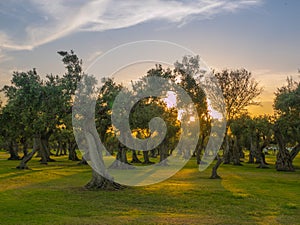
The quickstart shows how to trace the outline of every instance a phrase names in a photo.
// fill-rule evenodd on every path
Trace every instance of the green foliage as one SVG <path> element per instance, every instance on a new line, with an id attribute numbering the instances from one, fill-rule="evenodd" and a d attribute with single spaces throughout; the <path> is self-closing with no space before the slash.
<path id="1" fill-rule="evenodd" d="M 239 116 L 240 114 L 245 113 L 247 106 L 259 104 L 254 99 L 261 94 L 262 90 L 263 89 L 258 87 L 258 82 L 254 80 L 251 73 L 244 69 L 238 70 L 224 70 L 221 72 L 214 73 L 218 81 L 221 89 L 223 93 L 226 105 L 227 120 L 229 121 L 234 118 Z"/>
<path id="2" fill-rule="evenodd" d="M 284 87 L 279 88 L 275 94 L 274 107 L 276 111 L 277 115 L 277 119 L 275 123 L 278 128 L 281 132 L 287 141 L 293 143 L 297 142 L 300 143 L 300 82 L 296 82 L 291 78 L 287 78 L 287 85 L 283 86 Z"/>
<path id="3" fill-rule="evenodd" d="M 80 80 L 82 71 L 81 66 L 81 62 L 72 50 L 70 53 L 64 52 L 58 53 L 63 57 L 62 61 L 66 66 L 67 71 L 62 77 L 51 75 L 47 75 L 45 79 L 41 78 L 35 69 L 25 72 L 15 72 L 13 73 L 10 85 L 6 85 L 2 90 L 7 98 L 7 102 L 3 109 L 0 119 L 3 125 L 1 129 L 1 134 L 10 142 L 19 142 L 26 145 L 35 138 L 46 140 L 43 145 L 39 145 L 41 150 L 48 147 L 48 141 L 51 135 L 55 133 L 59 133 L 62 127 L 69 131 L 69 142 L 72 138 L 72 127 L 71 123 L 72 101 L 72 97 L 75 92 L 77 84 Z"/>
<path id="4" fill-rule="evenodd" d="M 97 99 L 95 112 L 96 116 L 95 116 L 96 121 L 95 121 L 97 129 L 100 135 L 100 139 L 105 140 L 105 136 L 110 129 L 112 128 L 111 117 L 113 103 L 116 97 L 122 89 L 122 85 L 118 84 L 115 83 L 113 79 L 108 78 L 104 78 L 101 82 L 102 82 L 103 86 L 101 87 L 99 95 Z M 113 133 L 109 133 L 110 136 Z"/>

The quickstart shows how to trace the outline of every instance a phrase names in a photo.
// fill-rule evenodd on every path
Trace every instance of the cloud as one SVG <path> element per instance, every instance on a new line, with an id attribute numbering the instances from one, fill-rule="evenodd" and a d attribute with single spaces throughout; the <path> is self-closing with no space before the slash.
<path id="1" fill-rule="evenodd" d="M 210 18 L 221 13 L 232 12 L 242 8 L 259 5 L 263 0 L 238 0 L 234 1 L 228 0 L 197 0 L 193 1 L 183 0 L 160 0 L 144 1 L 128 0 L 124 1 L 118 0 L 96 0 L 92 1 L 78 0 L 71 1 L 57 0 L 50 1 L 46 0 L 26 0 L 28 1 L 16 2 L 0 3 L 0 19 L 7 22 L 7 26 L 0 32 L 0 48 L 15 50 L 30 50 L 36 47 L 67 36 L 73 33 L 88 31 L 103 31 L 130 27 L 139 24 L 154 20 L 161 20 L 182 25 L 196 19 L 203 19 Z"/>
<path id="2" fill-rule="evenodd" d="M 7 53 L 0 48 L 0 63 L 1 63 L 11 60 L 12 58 L 6 54 Z M 1 42 L 1 38 L 0 40 Z"/>
<path id="3" fill-rule="evenodd" d="M 101 51 L 95 51 L 97 52 L 93 52 L 92 55 L 91 53 L 87 59 L 87 62 L 90 63 L 92 62 L 102 54 L 104 53 Z"/>

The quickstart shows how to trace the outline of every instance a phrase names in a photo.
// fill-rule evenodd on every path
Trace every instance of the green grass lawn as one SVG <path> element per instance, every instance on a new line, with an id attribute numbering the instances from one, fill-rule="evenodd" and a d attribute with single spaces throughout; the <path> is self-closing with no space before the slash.
<path id="1" fill-rule="evenodd" d="M 0 224 L 75 224 L 209 224 L 300 224 L 300 156 L 294 161 L 298 171 L 292 173 L 276 172 L 272 164 L 270 169 L 257 169 L 255 165 L 244 164 L 244 166 L 221 165 L 219 173 L 222 177 L 221 181 L 208 179 L 210 175 L 210 169 L 200 173 L 196 166 L 194 158 L 176 175 L 161 183 L 144 187 L 132 187 L 119 191 L 87 191 L 82 188 L 90 180 L 91 172 L 89 166 L 80 166 L 75 162 L 68 162 L 65 157 L 54 157 L 57 161 L 45 166 L 40 164 L 36 158 L 28 164 L 31 170 L 20 171 L 15 168 L 18 162 L 5 160 L 9 157 L 5 152 L 0 152 Z M 274 163 L 274 156 L 268 155 L 266 161 Z"/>

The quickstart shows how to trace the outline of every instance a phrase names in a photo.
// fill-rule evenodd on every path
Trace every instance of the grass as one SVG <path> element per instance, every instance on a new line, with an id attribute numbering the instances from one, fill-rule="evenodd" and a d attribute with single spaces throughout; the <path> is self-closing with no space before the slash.
<path id="1" fill-rule="evenodd" d="M 75 162 L 70 162 L 64 157 L 56 157 L 56 161 L 46 166 L 40 164 L 36 158 L 29 163 L 31 170 L 20 171 L 15 169 L 18 162 L 5 160 L 9 156 L 4 152 L 0 152 L 0 224 L 31 224 L 127 224 L 273 224 L 300 224 L 300 157 L 295 158 L 295 164 L 298 169 L 292 173 L 276 172 L 272 164 L 270 169 L 257 169 L 255 165 L 244 163 L 244 166 L 221 165 L 219 172 L 223 179 L 219 180 L 207 179 L 210 175 L 210 169 L 200 173 L 195 165 L 195 159 L 193 159 L 177 174 L 164 182 L 149 186 L 141 187 L 130 187 L 124 190 L 115 192 L 111 191 L 87 191 L 82 188 L 90 179 L 91 171 L 88 166 L 79 165 Z M 274 156 L 268 155 L 267 162 L 274 162 Z"/>

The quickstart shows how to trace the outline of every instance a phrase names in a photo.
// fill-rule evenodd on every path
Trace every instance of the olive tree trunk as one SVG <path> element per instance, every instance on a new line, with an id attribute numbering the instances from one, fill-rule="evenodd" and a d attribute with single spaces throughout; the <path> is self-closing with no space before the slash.
<path id="1" fill-rule="evenodd" d="M 256 153 L 256 149 L 254 141 L 254 139 L 251 135 L 250 139 L 251 137 L 250 144 L 250 148 L 249 159 L 248 163 L 253 164 L 254 164 L 255 161 L 254 160 Z"/>
<path id="2" fill-rule="evenodd" d="M 97 171 L 92 170 L 92 177 L 90 181 L 85 185 L 85 188 L 89 190 L 119 190 L 124 188 L 125 187 L 117 183 L 102 176 L 96 172 Z"/>
<path id="3" fill-rule="evenodd" d="M 230 142 L 229 137 L 227 133 L 227 129 L 226 131 L 225 138 L 225 145 L 223 157 L 224 161 L 224 164 L 230 164 L 231 159 L 230 154 Z"/>
<path id="4" fill-rule="evenodd" d="M 40 138 L 36 137 L 35 136 L 33 143 L 33 148 L 31 152 L 22 158 L 21 162 L 20 162 L 19 166 L 15 167 L 18 169 L 29 169 L 29 166 L 28 168 L 27 164 L 38 151 L 40 147 L 39 145 L 39 141 L 38 139 Z"/>
<path id="5" fill-rule="evenodd" d="M 197 147 L 195 151 L 197 164 L 199 165 L 201 161 L 201 153 L 204 147 L 205 134 L 202 134 L 201 137 L 201 139 L 197 145 Z"/>
<path id="6" fill-rule="evenodd" d="M 9 145 L 9 149 L 10 157 L 9 156 L 8 160 L 19 160 L 20 158 L 20 156 L 18 154 L 18 145 L 16 141 L 14 140 L 15 141 L 10 141 Z"/>
<path id="7" fill-rule="evenodd" d="M 263 151 L 263 150 L 268 144 L 268 142 L 265 138 L 263 143 L 264 144 L 260 145 L 260 140 L 259 135 L 257 135 L 257 139 L 256 142 L 257 140 L 256 146 L 257 144 L 257 150 L 256 155 L 257 163 L 259 163 L 259 167 L 258 165 L 257 168 L 263 168 L 261 169 L 268 168 L 270 168 L 267 166 L 268 164 L 265 159 L 265 155 Z"/>
<path id="8" fill-rule="evenodd" d="M 111 164 L 110 168 L 113 169 L 133 169 L 134 167 L 130 164 L 129 163 L 127 159 L 127 151 L 124 145 L 120 143 L 118 147 L 118 151 L 116 156 L 116 160 Z"/>
<path id="9" fill-rule="evenodd" d="M 218 175 L 217 170 L 222 163 L 223 162 L 222 158 L 218 155 L 217 156 L 217 161 L 213 168 L 212 169 L 212 173 L 210 178 L 213 179 L 219 179 L 222 178 Z"/>
<path id="10" fill-rule="evenodd" d="M 69 154 L 68 159 L 74 161 L 80 161 L 80 160 L 77 155 L 76 151 L 77 145 L 76 141 L 69 141 L 68 144 L 68 150 Z"/>
<path id="11" fill-rule="evenodd" d="M 300 143 L 294 147 L 290 153 L 292 159 L 293 161 L 299 152 L 300 150 Z"/>
<path id="12" fill-rule="evenodd" d="M 131 163 L 141 163 L 141 162 L 138 158 L 136 151 L 137 150 L 132 150 L 132 159 Z"/>
<path id="13" fill-rule="evenodd" d="M 39 140 L 39 144 L 40 148 L 39 149 L 41 158 L 40 162 L 42 163 L 40 164 L 47 164 L 49 162 L 54 162 L 55 160 L 50 158 L 51 153 L 50 155 L 49 142 L 49 137 L 47 136 L 40 136 Z"/>
<path id="14" fill-rule="evenodd" d="M 274 130 L 275 136 L 276 139 L 279 147 L 279 150 L 277 154 L 276 161 L 276 170 L 279 171 L 295 171 L 294 167 L 292 163 L 293 160 L 292 157 L 289 152 L 286 148 L 286 144 L 282 135 L 279 129 L 278 128 Z"/>
<path id="15" fill-rule="evenodd" d="M 92 160 L 91 156 L 92 157 L 97 157 L 98 166 L 100 171 L 105 175 L 103 176 L 101 175 L 93 169 L 92 170 L 92 177 L 90 181 L 85 185 L 85 188 L 89 190 L 119 190 L 125 187 L 113 181 L 113 179 L 108 173 L 104 164 L 101 148 L 97 131 L 95 128 L 94 130 L 92 124 L 91 126 L 91 121 L 88 121 L 87 125 L 86 123 L 87 128 L 84 134 L 90 150 L 88 152 L 88 156 L 85 156 L 87 160 Z"/>
<path id="16" fill-rule="evenodd" d="M 240 136 L 235 136 L 233 147 L 233 164 L 236 165 L 242 165 L 240 159 L 241 153 L 240 155 L 241 150 L 240 141 Z"/>

